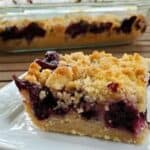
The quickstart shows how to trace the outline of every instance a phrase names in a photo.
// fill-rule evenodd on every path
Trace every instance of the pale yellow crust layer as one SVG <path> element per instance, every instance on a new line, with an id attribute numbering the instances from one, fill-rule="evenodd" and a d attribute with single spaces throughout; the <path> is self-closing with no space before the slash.
<path id="1" fill-rule="evenodd" d="M 102 122 L 92 121 L 88 121 L 81 119 L 81 117 L 76 113 L 69 114 L 64 117 L 60 117 L 52 116 L 46 120 L 43 120 L 41 121 L 36 118 L 32 110 L 31 104 L 29 103 L 29 99 L 25 99 L 24 103 L 25 109 L 28 114 L 30 117 L 34 125 L 36 125 L 36 126 L 44 131 L 49 131 L 61 133 L 73 134 L 74 135 L 87 136 L 109 140 L 113 141 L 120 142 L 139 144 L 143 143 L 149 131 L 148 130 L 147 126 L 145 127 L 141 133 L 136 136 L 126 131 L 117 129 L 109 128 L 106 127 Z M 23 94 L 25 98 L 28 98 L 28 96 L 27 92 L 23 91 L 22 92 L 22 96 Z"/>
<path id="2" fill-rule="evenodd" d="M 137 53 L 130 55 L 124 54 L 121 58 L 117 58 L 108 53 L 95 51 L 91 54 L 87 55 L 81 52 L 78 52 L 64 55 L 60 55 L 59 65 L 55 70 L 45 69 L 40 71 L 41 67 L 37 63 L 33 62 L 30 66 L 28 72 L 24 78 L 26 80 L 32 83 L 40 84 L 40 85 L 48 87 L 53 93 L 58 92 L 63 89 L 66 91 L 76 91 L 80 90 L 84 92 L 88 96 L 90 101 L 96 101 L 100 103 L 102 102 L 117 101 L 124 100 L 131 101 L 136 107 L 140 112 L 145 112 L 146 108 L 147 85 L 149 76 L 148 69 L 148 61 Z M 108 87 L 109 84 L 118 84 L 116 93 Z M 77 101 L 82 95 L 77 94 L 75 98 Z M 65 96 L 63 100 L 69 103 L 70 99 L 66 100 Z"/>
<path id="3" fill-rule="evenodd" d="M 36 37 L 30 42 L 24 39 L 9 40 L 7 41 L 0 40 L 0 49 L 5 51 L 6 50 L 26 49 L 39 48 L 50 48 L 48 47 L 57 48 L 61 48 L 70 46 L 73 47 L 86 46 L 84 47 L 91 46 L 102 45 L 120 43 L 129 43 L 133 41 L 139 37 L 142 33 L 141 30 L 138 30 L 134 27 L 131 28 L 131 32 L 129 33 L 122 33 L 124 32 L 118 33 L 112 29 L 113 27 L 119 27 L 123 18 L 115 16 L 110 15 L 98 16 L 92 16 L 90 17 L 86 15 L 75 16 L 70 15 L 60 18 L 54 18 L 39 20 L 26 19 L 22 20 L 4 20 L 0 21 L 0 31 L 4 31 L 6 27 L 15 26 L 19 28 L 21 28 L 28 25 L 29 23 L 34 22 L 36 23 L 46 31 L 46 35 L 43 37 Z M 78 22 L 82 20 L 89 22 L 87 23 L 93 23 L 108 22 L 112 23 L 112 24 L 112 28 L 108 33 L 107 31 L 103 33 L 96 34 L 90 33 L 82 34 L 76 37 L 77 38 L 72 38 L 64 32 L 69 24 Z M 143 20 L 143 25 L 145 21 L 145 20 L 143 16 L 141 15 L 134 15 L 137 17 L 136 20 Z M 143 26 L 141 23 L 141 27 L 143 28 Z"/>

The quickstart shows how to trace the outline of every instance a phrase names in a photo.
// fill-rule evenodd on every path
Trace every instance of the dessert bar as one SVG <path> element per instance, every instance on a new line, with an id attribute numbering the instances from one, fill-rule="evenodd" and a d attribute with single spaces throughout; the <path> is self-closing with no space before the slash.
<path id="1" fill-rule="evenodd" d="M 81 47 L 94 46 L 98 45 L 115 44 L 130 43 L 139 37 L 143 33 L 145 32 L 146 28 L 146 24 L 145 17 L 139 14 L 131 15 L 124 17 L 119 16 L 110 14 L 106 15 L 93 16 L 80 14 L 81 15 L 67 15 L 60 17 L 53 17 L 46 19 L 30 19 L 32 18 L 20 19 L 1 19 L 0 24 L 0 49 L 4 51 L 10 50 L 29 49 L 46 48 Z"/>
<path id="2" fill-rule="evenodd" d="M 148 63 L 147 59 L 136 53 L 132 55 L 125 54 L 119 58 L 112 56 L 112 54 L 103 52 L 95 51 L 90 54 L 85 54 L 82 52 L 76 52 L 68 54 L 60 54 L 54 51 L 48 51 L 43 59 L 37 59 L 32 63 L 30 65 L 28 71 L 25 76 L 21 79 L 14 76 L 15 83 L 23 97 L 23 103 L 27 112 L 36 126 L 43 130 L 79 135 L 83 135 L 115 141 L 138 144 L 143 142 L 148 132 L 148 125 L 146 117 L 147 113 L 147 89 L 149 77 Z"/>

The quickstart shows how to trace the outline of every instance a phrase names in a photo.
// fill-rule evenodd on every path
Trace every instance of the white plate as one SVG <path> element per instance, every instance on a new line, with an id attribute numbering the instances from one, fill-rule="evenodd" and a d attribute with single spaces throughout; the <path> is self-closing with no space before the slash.
<path id="1" fill-rule="evenodd" d="M 48 133 L 40 131 L 33 126 L 32 125 L 29 119 L 24 112 L 24 111 L 19 93 L 13 82 L 12 82 L 0 90 L 0 150 L 9 150 L 13 149 L 22 150 L 110 150 L 108 149 L 115 150 L 150 150 L 150 137 L 148 137 L 146 142 L 142 145 L 132 145 L 101 140 L 92 138 L 75 136 L 64 135 L 62 134 Z"/>

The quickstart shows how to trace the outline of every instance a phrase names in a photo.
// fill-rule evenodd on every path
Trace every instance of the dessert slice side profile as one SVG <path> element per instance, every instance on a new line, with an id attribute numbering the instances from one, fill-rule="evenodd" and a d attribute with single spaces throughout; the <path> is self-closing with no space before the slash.
<path id="1" fill-rule="evenodd" d="M 89 46 L 94 47 L 97 45 L 106 45 L 125 44 L 130 43 L 134 41 L 145 32 L 147 25 L 145 16 L 138 14 L 133 14 L 126 16 L 120 16 L 108 14 L 95 16 L 91 16 L 87 14 L 82 14 L 78 15 L 69 15 L 58 17 L 54 17 L 47 19 L 34 19 L 34 17 L 25 19 L 8 19 L 0 20 L 0 50 L 4 51 L 9 50 L 29 49 L 48 48 L 63 48 L 68 47 L 73 48 L 78 47 L 87 47 Z"/>
<path id="2" fill-rule="evenodd" d="M 149 78 L 148 60 L 136 53 L 132 55 L 125 54 L 119 58 L 112 56 L 112 54 L 103 52 L 95 51 L 90 54 L 85 54 L 82 52 L 76 52 L 68 54 L 59 54 L 54 51 L 48 51 L 43 59 L 37 59 L 32 63 L 30 65 L 27 74 L 21 79 L 13 76 L 15 83 L 23 97 L 23 102 L 26 111 L 35 125 L 41 129 L 47 131 L 66 133 L 71 134 L 82 135 L 120 142 L 139 144 L 143 142 L 148 133 L 147 112 L 147 89 Z"/>

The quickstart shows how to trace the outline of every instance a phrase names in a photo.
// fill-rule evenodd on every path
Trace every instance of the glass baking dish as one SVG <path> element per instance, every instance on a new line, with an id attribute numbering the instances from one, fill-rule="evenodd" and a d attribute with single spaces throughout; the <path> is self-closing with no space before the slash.
<path id="1" fill-rule="evenodd" d="M 31 51 L 53 49 L 92 48 L 101 47 L 105 46 L 112 45 L 128 44 L 133 42 L 145 32 L 147 26 L 146 19 L 149 13 L 150 2 L 146 0 L 141 1 L 143 2 L 131 1 L 122 2 L 112 1 L 103 1 L 96 3 L 65 3 L 43 4 L 23 5 L 12 7 L 0 7 L 0 51 L 7 52 L 16 52 Z"/>

